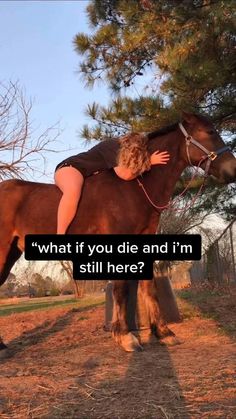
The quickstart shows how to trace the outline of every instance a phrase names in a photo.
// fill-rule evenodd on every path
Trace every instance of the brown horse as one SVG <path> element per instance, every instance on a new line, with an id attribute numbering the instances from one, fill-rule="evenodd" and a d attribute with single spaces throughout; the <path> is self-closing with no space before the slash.
<path id="1" fill-rule="evenodd" d="M 201 167 L 206 169 L 223 183 L 229 183 L 236 180 L 236 160 L 210 122 L 206 117 L 184 113 L 182 125 L 177 123 L 173 125 L 148 134 L 151 152 L 157 150 L 168 150 L 171 157 L 170 162 L 165 166 L 155 166 L 140 179 L 146 191 L 154 203 L 160 206 L 165 205 L 170 199 L 176 183 L 184 169 L 191 164 L 197 166 L 201 160 Z M 84 187 L 77 214 L 67 233 L 117 234 L 121 233 L 142 234 L 152 234 L 156 232 L 160 216 L 160 212 L 150 203 L 137 180 L 129 181 L 122 181 L 112 170 L 102 172 L 98 175 L 87 178 Z M 52 234 L 56 232 L 57 209 L 61 193 L 56 186 L 49 184 L 44 184 L 18 180 L 10 180 L 0 183 L 0 285 L 4 283 L 7 278 L 12 267 L 24 250 L 24 238 L 26 234 Z M 127 350 L 135 350 L 141 348 L 135 336 L 128 331 L 127 318 L 127 301 L 130 281 L 114 281 L 114 304 L 112 328 L 115 340 Z M 139 281 L 150 320 L 151 328 L 157 336 L 162 339 L 172 334 L 166 325 L 160 314 L 158 298 L 152 281 Z"/>

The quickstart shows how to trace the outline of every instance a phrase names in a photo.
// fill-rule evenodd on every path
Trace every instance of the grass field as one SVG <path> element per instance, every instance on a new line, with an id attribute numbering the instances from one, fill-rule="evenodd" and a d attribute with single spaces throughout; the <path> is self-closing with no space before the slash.
<path id="1" fill-rule="evenodd" d="M 11 303 L 8 303 L 9 299 L 5 302 L 0 300 L 0 316 L 7 316 L 16 313 L 31 312 L 29 311 L 43 310 L 55 308 L 55 307 L 76 308 L 86 309 L 96 307 L 103 304 L 105 298 L 104 294 L 95 294 L 93 295 L 86 296 L 80 299 L 70 298 L 66 297 L 68 296 L 60 297 L 62 296 L 56 297 L 36 298 L 18 299 Z"/>

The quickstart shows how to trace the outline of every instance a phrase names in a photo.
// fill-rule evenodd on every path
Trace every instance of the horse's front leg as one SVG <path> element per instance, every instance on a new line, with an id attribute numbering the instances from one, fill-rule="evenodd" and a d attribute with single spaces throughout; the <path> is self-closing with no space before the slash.
<path id="1" fill-rule="evenodd" d="M 158 296 L 155 287 L 154 280 L 143 280 L 145 281 L 140 281 L 140 285 L 143 298 L 146 308 L 150 321 L 150 325 L 152 333 L 159 339 L 164 343 L 171 344 L 177 343 L 175 335 L 167 326 L 166 322 L 161 314 L 158 301 Z"/>
<path id="2" fill-rule="evenodd" d="M 115 340 L 125 351 L 130 352 L 143 350 L 137 338 L 130 332 L 129 333 L 128 320 L 127 322 L 128 316 L 127 309 L 128 305 L 129 285 L 128 281 L 122 280 L 116 280 L 113 284 L 113 307 L 112 330 L 112 335 Z"/>

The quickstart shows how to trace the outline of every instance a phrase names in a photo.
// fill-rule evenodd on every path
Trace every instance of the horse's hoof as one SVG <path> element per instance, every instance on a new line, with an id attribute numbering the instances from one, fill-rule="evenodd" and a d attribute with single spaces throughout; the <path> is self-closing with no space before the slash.
<path id="1" fill-rule="evenodd" d="M 112 330 L 112 329 L 111 325 L 103 325 L 103 331 L 106 332 L 111 332 Z"/>
<path id="2" fill-rule="evenodd" d="M 0 351 L 8 348 L 7 347 L 3 342 L 0 342 Z"/>
<path id="3" fill-rule="evenodd" d="M 0 360 L 4 360 L 8 352 L 8 347 L 2 342 L 0 342 Z"/>
<path id="4" fill-rule="evenodd" d="M 130 332 L 129 333 L 121 336 L 120 340 L 120 344 L 123 349 L 127 352 L 143 351 L 143 347 L 140 344 L 137 338 Z"/>
<path id="5" fill-rule="evenodd" d="M 173 346 L 182 344 L 183 342 L 175 336 L 167 336 L 161 339 L 160 340 L 160 344 L 169 346 Z"/>

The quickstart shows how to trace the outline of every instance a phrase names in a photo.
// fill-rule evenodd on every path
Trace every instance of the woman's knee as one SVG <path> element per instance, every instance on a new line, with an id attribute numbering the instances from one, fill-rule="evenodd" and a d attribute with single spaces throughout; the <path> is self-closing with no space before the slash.
<path id="1" fill-rule="evenodd" d="M 64 195 L 65 194 L 70 195 L 70 196 L 75 194 L 76 195 L 80 194 L 84 182 L 84 178 L 82 174 L 76 169 L 72 167 L 64 167 L 56 171 L 54 179 L 55 179 L 55 184 L 60 188 Z"/>

